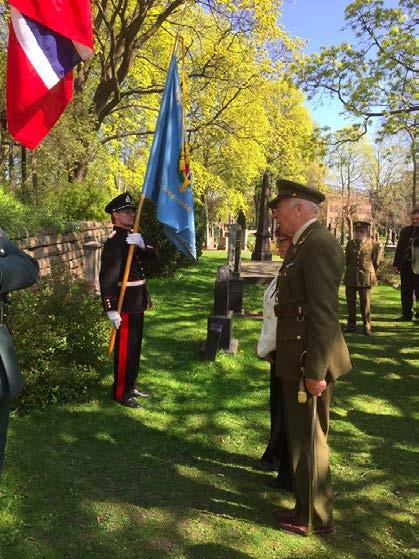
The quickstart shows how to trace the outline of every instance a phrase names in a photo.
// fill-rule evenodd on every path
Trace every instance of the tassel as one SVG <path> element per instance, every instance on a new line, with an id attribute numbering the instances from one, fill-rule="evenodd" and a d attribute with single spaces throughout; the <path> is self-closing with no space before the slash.
<path id="1" fill-rule="evenodd" d="M 185 143 L 185 149 L 184 147 L 185 153 L 185 163 L 187 167 L 191 167 L 190 166 L 191 161 L 190 148 L 188 143 Z"/>
<path id="2" fill-rule="evenodd" d="M 184 172 L 186 167 L 185 162 L 185 155 L 183 149 L 182 150 L 181 155 L 179 161 L 179 171 Z"/>

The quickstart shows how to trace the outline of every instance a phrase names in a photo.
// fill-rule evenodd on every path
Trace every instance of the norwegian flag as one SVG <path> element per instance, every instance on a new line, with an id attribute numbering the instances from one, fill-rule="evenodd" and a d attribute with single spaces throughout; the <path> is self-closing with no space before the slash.
<path id="1" fill-rule="evenodd" d="M 7 70 L 6 112 L 9 133 L 20 143 L 31 150 L 35 149 L 53 127 L 73 97 L 73 75 L 72 70 L 80 61 L 90 58 L 93 53 L 93 37 L 90 4 L 89 0 L 10 0 L 10 18 Z"/>

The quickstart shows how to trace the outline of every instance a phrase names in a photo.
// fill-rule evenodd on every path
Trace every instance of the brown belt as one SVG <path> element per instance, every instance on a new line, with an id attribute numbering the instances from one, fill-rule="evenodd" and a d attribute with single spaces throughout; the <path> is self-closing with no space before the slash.
<path id="1" fill-rule="evenodd" d="M 279 318 L 292 318 L 303 317 L 308 315 L 308 306 L 303 303 L 301 304 L 276 304 L 274 307 L 275 315 Z"/>

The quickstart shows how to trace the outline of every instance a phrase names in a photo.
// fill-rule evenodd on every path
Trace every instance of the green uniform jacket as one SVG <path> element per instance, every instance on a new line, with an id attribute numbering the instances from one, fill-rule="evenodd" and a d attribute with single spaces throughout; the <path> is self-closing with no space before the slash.
<path id="1" fill-rule="evenodd" d="M 35 260 L 16 247 L 11 241 L 4 237 L 0 229 L 0 294 L 5 295 L 10 291 L 22 289 L 31 285 L 37 281 L 39 273 L 39 266 L 36 260 Z M 1 324 L 0 329 L 0 356 L 7 379 L 8 383 L 0 382 L 0 399 L 6 396 L 13 396 L 20 392 L 23 385 L 23 381 L 18 361 L 7 326 Z M 2 393 L 7 383 L 8 387 L 6 393 Z"/>
<path id="2" fill-rule="evenodd" d="M 302 355 L 306 351 L 304 376 L 314 379 L 336 380 L 340 376 L 348 372 L 352 366 L 347 346 L 342 334 L 338 316 L 338 291 L 344 268 L 344 254 L 336 238 L 316 221 L 303 232 L 294 250 L 294 254 L 288 252 L 278 278 L 278 298 L 280 305 L 300 305 L 306 309 L 306 316 L 284 318 L 278 317 L 277 335 L 276 374 L 284 380 L 297 381 L 300 377 Z"/>
<path id="3" fill-rule="evenodd" d="M 377 285 L 376 271 L 381 260 L 382 251 L 379 243 L 368 238 L 362 243 L 355 240 L 350 240 L 347 244 L 345 253 L 346 259 L 346 270 L 344 278 L 344 282 L 347 287 L 371 287 Z"/>

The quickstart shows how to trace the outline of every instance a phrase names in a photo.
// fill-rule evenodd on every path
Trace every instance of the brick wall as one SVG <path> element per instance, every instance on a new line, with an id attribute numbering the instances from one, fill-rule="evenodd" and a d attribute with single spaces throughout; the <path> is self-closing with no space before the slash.
<path id="1" fill-rule="evenodd" d="M 80 278 L 85 277 L 86 252 L 84 245 L 89 242 L 94 241 L 101 243 L 105 241 L 112 229 L 112 222 L 84 222 L 77 224 L 75 231 L 59 234 L 45 232 L 39 235 L 26 234 L 25 236 L 11 238 L 20 248 L 38 260 L 40 267 L 40 275 L 43 276 L 50 274 L 52 264 L 60 262 L 67 266 L 73 277 Z"/>

